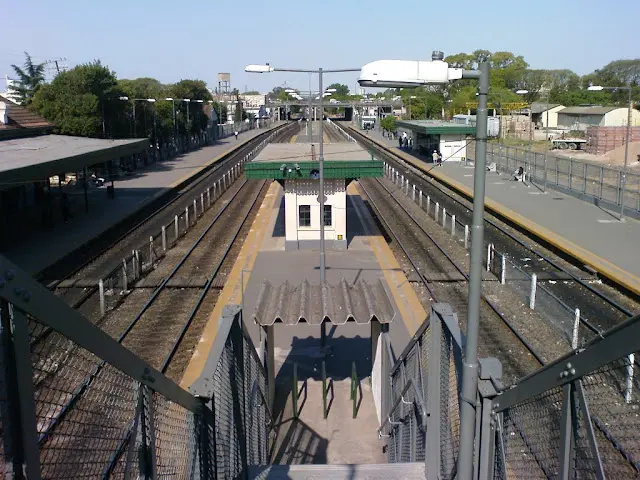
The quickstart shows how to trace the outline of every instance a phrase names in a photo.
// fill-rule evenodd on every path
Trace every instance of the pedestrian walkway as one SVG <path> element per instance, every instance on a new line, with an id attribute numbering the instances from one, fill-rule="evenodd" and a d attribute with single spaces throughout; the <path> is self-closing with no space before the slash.
<path id="1" fill-rule="evenodd" d="M 99 236 L 118 222 L 134 213 L 169 190 L 175 188 L 223 155 L 256 136 L 266 131 L 264 128 L 240 133 L 237 140 L 233 136 L 218 140 L 215 144 L 168 160 L 152 164 L 134 171 L 132 175 L 114 180 L 115 198 L 111 199 L 107 197 L 106 186 L 92 189 L 88 192 L 89 208 L 88 214 L 84 210 L 84 194 L 80 189 L 75 193 L 69 194 L 73 217 L 66 223 L 59 222 L 52 228 L 39 227 L 36 233 L 5 249 L 2 253 L 19 266 L 32 274 L 36 274 L 78 248 L 92 238 Z"/>
<path id="2" fill-rule="evenodd" d="M 550 189 L 544 192 L 536 185 L 511 181 L 510 175 L 487 171 L 486 184 L 486 206 L 565 252 L 636 293 L 640 295 L 640 255 L 637 250 L 640 237 L 640 222 L 628 217 L 623 223 L 618 220 L 617 214 L 575 197 Z M 371 139 L 406 156 L 421 161 L 416 164 L 431 175 L 460 191 L 473 192 L 474 165 L 466 166 L 459 162 L 446 163 L 436 168 L 431 161 L 413 151 L 399 149 L 397 141 L 385 138 L 377 131 L 369 134 Z"/>

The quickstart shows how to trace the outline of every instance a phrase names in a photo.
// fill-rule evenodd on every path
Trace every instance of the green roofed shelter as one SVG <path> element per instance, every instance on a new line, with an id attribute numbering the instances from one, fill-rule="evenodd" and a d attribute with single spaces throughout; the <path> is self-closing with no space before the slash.
<path id="1" fill-rule="evenodd" d="M 278 181 L 284 186 L 285 218 L 285 249 L 290 250 L 305 248 L 319 248 L 321 221 L 324 222 L 326 244 L 328 248 L 343 249 L 347 247 L 346 213 L 347 209 L 346 188 L 349 182 L 359 178 L 383 176 L 384 163 L 356 144 L 351 142 L 324 144 L 324 184 L 325 194 L 324 211 L 321 216 L 319 197 L 319 178 L 318 145 L 307 143 L 281 144 L 268 144 L 254 160 L 245 165 L 245 173 L 248 179 L 273 179 Z"/>
<path id="2" fill-rule="evenodd" d="M 443 161 L 464 161 L 466 158 L 467 137 L 475 137 L 476 128 L 475 125 L 471 125 L 435 120 L 414 120 L 408 121 L 402 120 L 397 122 L 398 132 L 405 132 L 411 139 L 410 143 L 412 151 L 425 156 L 426 161 L 432 161 L 434 151 L 442 155 Z"/>

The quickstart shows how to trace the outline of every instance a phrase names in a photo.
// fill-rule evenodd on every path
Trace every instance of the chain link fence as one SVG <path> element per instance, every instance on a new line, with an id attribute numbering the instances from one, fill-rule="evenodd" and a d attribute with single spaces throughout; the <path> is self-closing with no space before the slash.
<path id="1" fill-rule="evenodd" d="M 620 206 L 624 185 L 624 201 L 625 209 L 636 214 L 640 214 L 640 174 L 617 168 L 601 165 L 578 159 L 557 156 L 549 153 L 538 152 L 502 145 L 490 144 L 488 152 L 488 163 L 494 162 L 500 171 L 510 174 L 521 166 L 527 174 L 527 179 L 539 185 L 545 186 L 550 185 L 560 187 L 580 195 L 584 195 L 612 206 Z M 631 158 L 628 163 L 632 163 L 636 160 Z"/>
<path id="2" fill-rule="evenodd" d="M 455 317 L 447 304 L 435 304 L 429 317 L 421 327 L 390 370 L 387 384 L 383 382 L 382 396 L 388 395 L 389 408 L 384 414 L 380 434 L 388 439 L 388 459 L 390 463 L 402 463 L 426 461 L 427 468 L 439 478 L 454 479 L 459 448 L 459 394 L 460 390 L 462 357 L 461 340 Z M 427 434 L 436 431 L 430 444 Z M 389 341 L 383 333 L 382 342 Z M 383 345 L 382 354 L 386 351 Z"/>
<path id="3" fill-rule="evenodd" d="M 640 443 L 637 432 L 640 427 L 638 383 L 634 358 L 638 347 L 637 335 L 640 331 L 640 315 L 590 341 L 584 349 L 571 353 L 523 379 L 508 390 L 496 390 L 489 394 L 491 400 L 485 409 L 484 426 L 491 434 L 482 438 L 490 443 L 494 454 L 481 470 L 483 476 L 490 474 L 497 479 L 522 478 L 636 478 L 640 473 Z"/>
<path id="4" fill-rule="evenodd" d="M 13 281 L 12 288 L 0 288 L 0 408 L 0 437 L 4 458 L 2 471 L 7 477 L 24 470 L 28 478 L 59 478 L 236 478 L 249 466 L 269 463 L 272 417 L 266 396 L 267 386 L 266 372 L 242 321 L 239 307 L 223 315 L 214 347 L 198 382 L 206 386 L 206 396 L 187 392 L 100 330 L 54 295 L 0 256 L 2 282 Z"/>

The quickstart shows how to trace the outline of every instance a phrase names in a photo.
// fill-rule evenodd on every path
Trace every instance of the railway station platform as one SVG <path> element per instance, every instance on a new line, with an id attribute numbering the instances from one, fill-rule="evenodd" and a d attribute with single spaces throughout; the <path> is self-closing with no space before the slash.
<path id="1" fill-rule="evenodd" d="M 640 296 L 640 255 L 638 251 L 638 239 L 640 235 L 640 221 L 627 217 L 623 223 L 618 220 L 618 213 L 610 211 L 570 195 L 548 188 L 546 192 L 534 184 L 511 181 L 510 175 L 487 171 L 485 207 L 494 214 L 593 269 L 601 276 Z M 397 140 L 385 138 L 377 131 L 369 133 L 368 138 L 381 146 L 391 150 L 426 174 L 466 197 L 472 199 L 474 166 L 459 162 L 444 162 L 442 166 L 435 167 L 431 160 L 409 151 L 399 149 Z"/>
<path id="2" fill-rule="evenodd" d="M 83 189 L 69 193 L 71 217 L 67 223 L 57 222 L 51 227 L 38 226 L 30 236 L 8 246 L 2 253 L 23 269 L 35 275 L 41 271 L 80 247 L 90 239 L 97 237 L 122 220 L 138 211 L 168 191 L 177 188 L 190 178 L 217 161 L 232 150 L 240 147 L 256 136 L 264 132 L 268 129 L 256 129 L 240 133 L 237 141 L 233 136 L 218 140 L 215 144 L 165 161 L 159 162 L 137 170 L 131 175 L 119 178 L 114 181 L 115 195 L 112 199 L 107 197 L 106 186 L 88 189 L 88 213 L 85 213 Z"/>
<path id="3" fill-rule="evenodd" d="M 280 445 L 275 448 L 277 463 L 367 463 L 383 461 L 382 446 L 377 434 L 380 413 L 374 405 L 370 379 L 372 364 L 371 325 L 351 321 L 338 325 L 329 323 L 325 348 L 321 344 L 320 326 L 302 322 L 292 325 L 277 323 L 273 326 L 274 364 L 276 390 L 275 409 L 285 429 L 282 438 L 313 438 L 314 450 L 302 452 L 300 458 L 294 459 L 289 449 L 292 445 Z M 206 360 L 215 342 L 218 326 L 225 305 L 233 304 L 242 305 L 244 323 L 255 345 L 260 345 L 266 334 L 253 318 L 255 313 L 261 314 L 258 303 L 265 280 L 274 285 L 298 285 L 306 279 L 311 285 L 319 285 L 319 249 L 285 250 L 284 190 L 275 180 L 271 185 L 209 319 L 197 348 L 185 372 L 181 383 L 186 389 L 195 382 L 206 367 Z M 326 280 L 329 285 L 338 284 L 343 279 L 350 285 L 363 281 L 373 284 L 383 278 L 394 310 L 393 319 L 388 328 L 393 350 L 397 356 L 427 316 L 418 298 L 352 182 L 347 189 L 347 216 L 348 244 L 346 250 L 326 250 Z M 334 383 L 334 403 L 326 420 L 322 415 L 321 360 L 326 357 L 326 369 Z M 350 374 L 353 363 L 362 381 L 363 397 L 356 419 L 351 419 L 351 406 L 348 402 Z M 295 362 L 297 377 L 306 390 L 298 421 L 292 423 L 291 377 Z"/>

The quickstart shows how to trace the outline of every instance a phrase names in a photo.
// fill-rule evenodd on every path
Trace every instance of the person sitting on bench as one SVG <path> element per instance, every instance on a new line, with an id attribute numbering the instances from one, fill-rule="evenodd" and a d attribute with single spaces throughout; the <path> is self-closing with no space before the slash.
<path id="1" fill-rule="evenodd" d="M 524 170 L 522 166 L 521 166 L 514 172 L 512 180 L 515 181 L 522 181 L 523 179 L 524 174 Z"/>

